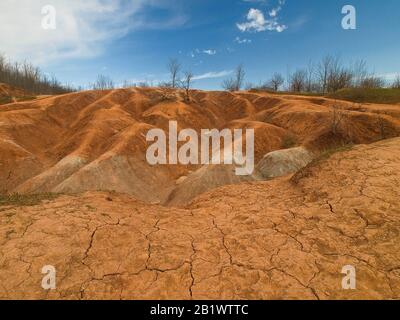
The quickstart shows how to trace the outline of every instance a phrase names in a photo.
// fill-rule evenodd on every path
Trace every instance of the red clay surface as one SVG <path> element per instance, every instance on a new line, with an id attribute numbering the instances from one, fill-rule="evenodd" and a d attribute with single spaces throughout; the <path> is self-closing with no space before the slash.
<path id="1" fill-rule="evenodd" d="M 248 93 L 193 92 L 191 104 L 184 103 L 182 93 L 154 89 L 128 89 L 100 92 L 86 92 L 0 106 L 0 185 L 3 192 L 37 193 L 42 192 L 74 193 L 35 206 L 23 207 L 8 205 L 0 207 L 0 298 L 46 299 L 365 299 L 400 298 L 400 204 L 400 138 L 376 141 L 399 136 L 399 106 L 360 105 L 323 99 Z M 317 151 L 345 142 L 357 144 L 349 150 L 336 153 L 329 158 L 314 162 L 296 174 L 269 181 L 245 182 L 209 190 L 233 182 L 223 169 L 200 173 L 208 168 L 176 166 L 150 167 L 144 157 L 146 147 L 145 134 L 149 128 L 168 128 L 168 120 L 177 120 L 180 128 L 200 128 L 251 127 L 256 129 L 256 156 L 258 160 L 271 151 L 285 149 L 289 134 L 298 144 Z M 41 287 L 43 265 L 54 265 L 57 271 L 57 290 L 45 291 Z M 354 265 L 357 271 L 357 290 L 343 290 L 341 269 L 346 265 Z M 336 132 L 332 132 L 333 105 L 339 105 L 344 115 Z M 193 181 L 194 188 L 181 188 L 181 176 Z"/>

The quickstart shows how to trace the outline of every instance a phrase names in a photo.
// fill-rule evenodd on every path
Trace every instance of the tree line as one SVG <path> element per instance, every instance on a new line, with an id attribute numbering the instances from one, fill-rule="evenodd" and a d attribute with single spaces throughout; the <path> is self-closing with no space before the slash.
<path id="1" fill-rule="evenodd" d="M 391 83 L 369 71 L 367 64 L 365 60 L 359 60 L 351 64 L 346 66 L 339 56 L 328 55 L 316 63 L 310 61 L 306 67 L 296 69 L 292 72 L 288 71 L 286 77 L 278 72 L 274 73 L 268 80 L 256 85 L 249 83 L 245 83 L 246 72 L 243 64 L 240 64 L 234 71 L 232 76 L 224 80 L 221 85 L 224 90 L 231 91 L 239 91 L 243 89 L 255 89 L 273 91 L 282 91 L 298 93 L 306 93 L 329 94 L 345 88 L 379 88 L 390 87 L 400 89 L 400 74 Z M 191 71 L 183 71 L 182 64 L 176 59 L 170 59 L 167 65 L 169 76 L 169 80 L 155 85 L 163 88 L 184 89 L 186 94 L 186 98 L 190 99 L 189 94 L 195 77 Z M 117 86 L 109 76 L 99 75 L 96 81 L 90 87 L 96 90 L 102 90 L 113 89 Z M 121 86 L 125 88 L 134 87 L 145 87 L 154 86 L 147 82 L 133 83 L 125 80 Z"/>
<path id="2" fill-rule="evenodd" d="M 25 61 L 21 63 L 8 61 L 5 56 L 0 54 L 0 83 L 6 83 L 12 86 L 23 89 L 27 93 L 40 95 L 41 94 L 46 95 L 61 94 L 76 91 L 72 86 L 62 84 L 55 76 L 49 76 L 45 74 L 37 67 L 30 63 Z"/>
<path id="3" fill-rule="evenodd" d="M 243 65 L 239 65 L 236 69 L 233 77 L 223 81 L 222 86 L 225 90 L 232 91 L 239 91 L 244 87 L 247 89 L 257 89 L 275 91 L 285 91 L 297 93 L 314 93 L 325 94 L 332 93 L 345 88 L 364 88 L 368 89 L 389 87 L 397 89 L 400 89 L 400 75 L 397 75 L 393 82 L 389 83 L 385 79 L 374 74 L 369 71 L 365 60 L 359 60 L 349 66 L 345 66 L 340 57 L 329 55 L 323 58 L 320 62 L 316 63 L 310 62 L 306 67 L 297 69 L 292 72 L 288 72 L 286 78 L 280 73 L 275 73 L 266 81 L 258 85 L 255 85 L 250 83 L 244 84 L 245 73 Z"/>
<path id="4" fill-rule="evenodd" d="M 168 81 L 158 83 L 157 86 L 162 88 L 179 89 L 183 89 L 185 93 L 185 99 L 190 102 L 190 92 L 193 82 L 194 76 L 191 71 L 183 71 L 182 64 L 176 59 L 171 58 L 167 65 L 167 69 L 170 77 Z M 97 77 L 96 81 L 90 85 L 90 88 L 94 90 L 106 90 L 115 89 L 116 85 L 114 81 L 108 76 L 99 74 Z M 151 85 L 146 82 L 142 82 L 136 83 L 125 80 L 121 85 L 123 88 L 138 87 L 148 87 Z"/>

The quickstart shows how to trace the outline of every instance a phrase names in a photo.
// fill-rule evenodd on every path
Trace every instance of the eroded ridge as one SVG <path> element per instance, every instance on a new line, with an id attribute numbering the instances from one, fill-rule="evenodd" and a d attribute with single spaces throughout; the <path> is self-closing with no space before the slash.
<path id="1" fill-rule="evenodd" d="M 124 89 L 80 92 L 57 96 L 44 97 L 31 101 L 7 104 L 0 108 L 0 193 L 36 194 L 49 192 L 70 194 L 102 190 L 129 194 L 140 201 L 173 205 L 185 205 L 203 193 L 222 186 L 256 179 L 252 176 L 237 176 L 228 166 L 176 165 L 151 165 L 146 155 L 151 144 L 147 140 L 147 134 L 153 129 L 160 129 L 167 134 L 171 121 L 177 123 L 178 131 L 191 128 L 200 136 L 202 130 L 220 129 L 235 130 L 254 130 L 254 155 L 257 168 L 263 170 L 272 166 L 272 172 L 252 172 L 263 179 L 273 178 L 285 171 L 274 160 L 287 161 L 286 170 L 306 163 L 311 151 L 319 152 L 345 144 L 363 144 L 400 136 L 400 113 L 397 105 L 358 104 L 319 97 L 289 96 L 258 92 L 211 92 L 192 90 L 189 103 L 181 90 L 154 88 L 132 88 Z M 263 158 L 275 150 L 281 152 L 287 149 L 286 154 Z M 243 136 L 243 145 L 247 145 L 247 138 Z"/>

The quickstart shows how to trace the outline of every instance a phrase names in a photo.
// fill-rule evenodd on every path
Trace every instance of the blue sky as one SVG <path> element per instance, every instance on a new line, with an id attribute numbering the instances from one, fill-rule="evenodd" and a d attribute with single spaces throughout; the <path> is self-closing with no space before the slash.
<path id="1" fill-rule="evenodd" d="M 39 64 L 45 72 L 56 75 L 60 80 L 82 86 L 95 80 L 97 74 L 110 75 L 117 84 L 124 80 L 157 82 L 167 80 L 166 64 L 171 57 L 179 59 L 185 70 L 191 70 L 196 76 L 195 87 L 202 89 L 219 89 L 222 81 L 240 63 L 244 64 L 247 74 L 246 81 L 256 83 L 267 80 L 274 71 L 285 74 L 290 70 L 307 65 L 310 60 L 316 61 L 327 54 L 338 54 L 345 61 L 349 62 L 365 58 L 372 71 L 389 78 L 400 71 L 400 1 L 396 0 L 324 0 L 124 0 L 52 1 L 2 0 L 0 7 L 0 26 L 8 31 L 8 37 L 0 36 L 0 49 L 10 57 L 19 60 L 27 58 Z M 57 30 L 45 31 L 35 28 L 41 18 L 40 6 L 45 4 L 53 5 L 57 10 Z M 349 4 L 357 9 L 357 30 L 345 30 L 341 27 L 342 7 Z M 15 8 L 15 3 L 23 1 L 28 7 L 21 11 Z M 250 11 L 252 19 L 247 18 Z"/>

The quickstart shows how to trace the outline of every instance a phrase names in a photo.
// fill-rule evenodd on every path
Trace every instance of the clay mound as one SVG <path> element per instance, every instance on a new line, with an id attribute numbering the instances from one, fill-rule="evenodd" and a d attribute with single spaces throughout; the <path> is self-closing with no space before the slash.
<path id="1" fill-rule="evenodd" d="M 146 148 L 145 133 L 153 127 L 139 123 L 125 129 L 114 142 L 107 147 L 108 151 L 93 160 L 88 154 L 88 148 L 102 137 L 90 135 L 90 140 L 86 143 L 79 145 L 79 149 L 56 164 L 41 174 L 30 179 L 19 186 L 14 190 L 19 193 L 37 193 L 44 192 L 67 193 L 76 193 L 93 190 L 110 190 L 122 193 L 128 193 L 143 201 L 152 202 L 164 201 L 175 184 L 176 175 L 182 171 L 177 168 L 173 170 L 167 166 L 154 167 L 148 164 L 144 156 Z M 161 184 L 163 188 L 154 188 L 154 185 Z"/>
<path id="2" fill-rule="evenodd" d="M 227 128 L 231 130 L 242 129 L 243 134 L 242 137 L 244 143 L 247 143 L 246 138 L 246 129 L 253 129 L 255 141 L 254 142 L 254 155 L 256 163 L 262 159 L 265 154 L 275 150 L 283 149 L 285 139 L 291 135 L 289 131 L 271 124 L 263 122 L 252 121 L 246 120 L 238 120 L 232 122 L 227 125 Z M 243 147 L 243 152 L 245 151 Z"/>
<path id="3" fill-rule="evenodd" d="M 240 176 L 236 175 L 236 165 L 207 165 L 196 171 L 186 176 L 181 177 L 177 182 L 177 185 L 169 196 L 165 204 L 169 206 L 182 206 L 188 204 L 196 197 L 204 193 L 221 186 L 237 184 L 243 182 L 256 180 L 253 176 Z"/>
<path id="4" fill-rule="evenodd" d="M 221 186 L 226 185 L 237 184 L 242 182 L 255 180 L 254 175 L 242 176 L 237 175 L 236 169 L 243 166 L 236 164 L 231 165 L 206 165 L 194 172 L 189 174 L 183 181 L 178 181 L 178 185 L 170 195 L 166 203 L 170 206 L 177 205 L 175 206 L 187 204 L 198 195 Z M 253 129 L 255 138 L 254 144 L 255 152 L 254 167 L 265 153 L 282 148 L 283 142 L 288 133 L 286 130 L 266 123 L 261 122 L 237 120 L 228 124 L 227 128 L 231 130 L 239 129 L 243 129 L 242 140 L 247 143 L 245 129 Z M 224 159 L 224 148 L 229 147 L 222 144 L 220 155 L 221 159 Z M 243 150 L 244 154 L 247 151 Z"/>
<path id="5" fill-rule="evenodd" d="M 194 172 L 190 174 L 182 180 L 178 181 L 178 185 L 170 195 L 166 203 L 168 206 L 181 206 L 187 204 L 197 196 L 221 186 L 236 184 L 243 182 L 252 181 L 256 179 L 254 175 L 242 176 L 237 175 L 236 169 L 243 166 L 237 164 L 231 165 L 206 165 Z M 284 138 L 289 134 L 286 130 L 266 123 L 250 121 L 244 121 L 239 120 L 229 123 L 227 126 L 230 130 L 239 129 L 243 130 L 242 140 L 247 143 L 245 129 L 254 129 L 255 166 L 265 153 L 282 148 Z M 220 153 L 221 159 L 224 159 L 224 149 L 222 148 Z"/>
<path id="6" fill-rule="evenodd" d="M 271 179 L 287 175 L 298 172 L 301 169 L 305 167 L 312 162 L 315 156 L 312 152 L 303 147 L 298 147 L 289 149 L 276 151 L 268 153 L 257 165 L 255 175 L 262 179 Z"/>
<path id="7" fill-rule="evenodd" d="M 303 145 L 317 152 L 344 144 L 369 143 L 400 135 L 400 113 L 397 106 L 367 104 L 360 107 L 347 102 L 339 102 L 327 99 L 292 96 L 278 96 L 266 93 L 243 92 L 239 93 L 192 91 L 190 102 L 186 101 L 184 91 L 158 88 L 135 88 L 100 91 L 89 91 L 42 98 L 38 100 L 7 104 L 0 109 L 0 192 L 6 193 L 75 192 L 103 190 L 115 190 L 133 195 L 140 200 L 152 202 L 165 202 L 170 194 L 188 200 L 212 187 L 243 181 L 232 176 L 229 167 L 221 169 L 177 165 L 171 166 L 150 166 L 144 157 L 149 144 L 145 139 L 147 131 L 156 127 L 167 131 L 169 121 L 177 121 L 179 129 L 191 128 L 200 134 L 202 129 L 255 129 L 255 165 L 269 152 Z M 198 170 L 201 174 L 185 196 L 185 189 L 176 185 L 176 180 Z M 340 123 L 333 127 L 334 111 L 339 109 L 342 115 Z"/>
<path id="8" fill-rule="evenodd" d="M 153 125 L 158 128 L 168 129 L 169 121 L 177 121 L 179 125 L 179 130 L 187 128 L 210 128 L 215 127 L 215 122 L 210 114 L 205 113 L 200 108 L 193 105 L 188 105 L 182 102 L 178 102 L 165 102 L 155 106 L 143 113 L 143 120 L 148 123 Z"/>
<path id="9" fill-rule="evenodd" d="M 222 187 L 202 195 L 185 209 L 169 208 L 143 203 L 127 195 L 101 192 L 92 192 L 77 196 L 65 196 L 30 207 L 20 207 L 16 203 L 1 207 L 0 250 L 0 299 L 209 299 L 213 300 L 240 299 L 400 299 L 399 241 L 400 219 L 400 137 L 368 145 L 355 146 L 352 150 L 335 154 L 304 169 L 303 175 L 294 181 L 286 177 L 264 182 L 254 182 Z M 40 285 L 44 276 L 41 272 L 44 265 L 53 265 L 57 272 L 56 290 L 44 291 Z M 356 269 L 356 290 L 342 290 L 342 268 L 349 265 Z"/>
<path id="10" fill-rule="evenodd" d="M 172 182 L 175 178 L 166 170 L 160 169 L 156 171 L 148 165 L 145 159 L 141 159 L 120 155 L 107 155 L 97 160 L 84 167 L 55 187 L 51 191 L 57 193 L 78 193 L 90 190 L 110 190 L 121 193 L 126 193 L 130 194 L 136 198 L 151 203 L 158 203 L 164 201 L 173 187 L 175 186 Z M 163 188 L 153 188 L 158 184 L 162 184 Z"/>

